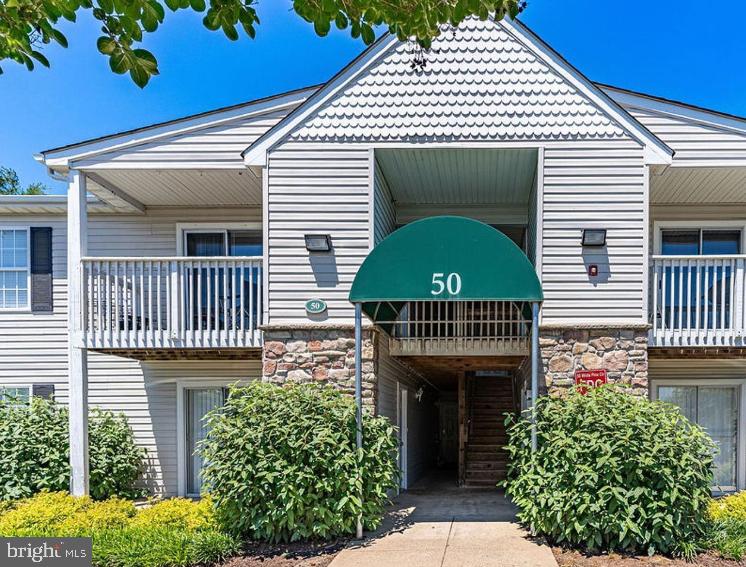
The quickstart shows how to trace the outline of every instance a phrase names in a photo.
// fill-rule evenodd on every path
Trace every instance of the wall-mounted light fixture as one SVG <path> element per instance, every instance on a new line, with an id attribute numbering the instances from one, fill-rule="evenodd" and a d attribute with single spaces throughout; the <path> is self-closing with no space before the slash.
<path id="1" fill-rule="evenodd" d="M 600 247 L 606 245 L 606 229 L 583 229 L 582 238 L 582 246 L 595 247 Z"/>
<path id="2" fill-rule="evenodd" d="M 312 235 L 304 234 L 306 250 L 310 252 L 329 252 L 331 249 L 331 237 L 327 234 L 322 234 Z"/>

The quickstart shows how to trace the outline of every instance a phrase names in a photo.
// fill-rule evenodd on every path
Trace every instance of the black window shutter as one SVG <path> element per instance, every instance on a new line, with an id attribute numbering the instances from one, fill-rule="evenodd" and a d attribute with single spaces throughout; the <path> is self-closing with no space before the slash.
<path id="1" fill-rule="evenodd" d="M 34 384 L 32 387 L 32 396 L 51 400 L 54 398 L 55 388 L 54 384 Z"/>
<path id="2" fill-rule="evenodd" d="M 31 227 L 31 307 L 32 312 L 43 311 L 49 312 L 53 310 L 52 273 L 52 227 Z"/>

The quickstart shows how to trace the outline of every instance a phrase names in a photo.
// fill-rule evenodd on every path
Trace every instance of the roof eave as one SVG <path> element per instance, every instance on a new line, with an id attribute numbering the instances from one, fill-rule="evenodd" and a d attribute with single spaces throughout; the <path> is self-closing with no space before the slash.
<path id="1" fill-rule="evenodd" d="M 267 113 L 287 107 L 300 104 L 320 87 L 311 86 L 211 111 L 118 133 L 43 151 L 35 155 L 35 159 L 53 170 L 64 172 L 76 161 L 94 156 L 143 144 L 151 143 L 168 136 L 179 135 L 204 128 L 212 127 L 234 120 Z"/>
<path id="2" fill-rule="evenodd" d="M 564 77 L 574 83 L 595 103 L 627 130 L 645 148 L 644 155 L 646 164 L 655 165 L 670 165 L 673 160 L 674 150 L 636 119 L 625 109 L 545 42 L 526 25 L 517 19 L 513 20 L 506 17 L 501 22 L 513 33 L 528 41 L 546 59 L 552 62 L 556 70 L 561 71 Z"/>

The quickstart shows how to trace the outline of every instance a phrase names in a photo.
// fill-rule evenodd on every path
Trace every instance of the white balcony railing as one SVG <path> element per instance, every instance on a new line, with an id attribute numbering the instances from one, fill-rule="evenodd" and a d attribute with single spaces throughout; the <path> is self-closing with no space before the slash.
<path id="1" fill-rule="evenodd" d="M 728 255 L 724 256 L 654 256 L 652 262 L 652 320 L 651 338 L 653 346 L 744 346 L 744 336 L 746 332 L 744 272 L 746 255 Z"/>
<path id="2" fill-rule="evenodd" d="M 525 303 L 506 301 L 413 301 L 405 303 L 396 320 L 380 323 L 390 334 L 390 353 L 397 356 L 429 355 L 434 356 L 470 355 L 483 356 L 509 355 L 524 356 L 529 353 L 531 321 L 530 307 Z"/>
<path id="3" fill-rule="evenodd" d="M 82 260 L 82 344 L 88 348 L 97 349 L 212 348 L 260 346 L 261 342 L 260 326 L 262 314 L 262 260 L 256 257 L 94 258 Z"/>

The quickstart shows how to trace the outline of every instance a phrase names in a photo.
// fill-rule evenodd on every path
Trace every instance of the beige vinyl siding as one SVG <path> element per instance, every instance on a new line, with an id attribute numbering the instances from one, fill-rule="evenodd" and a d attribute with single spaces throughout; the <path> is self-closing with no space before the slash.
<path id="1" fill-rule="evenodd" d="M 149 450 L 145 481 L 149 489 L 159 494 L 176 495 L 176 379 L 235 380 L 261 377 L 261 370 L 259 361 L 177 361 L 165 363 L 147 363 L 89 351 L 89 404 L 125 413 L 140 444 Z M 5 216 L 0 221 L 0 226 L 51 226 L 53 230 L 53 313 L 0 313 L 0 384 L 55 384 L 55 398 L 65 403 L 67 399 L 67 312 L 66 219 L 61 215 L 47 217 L 33 216 Z M 218 222 L 261 222 L 261 209 L 204 210 L 157 210 L 147 215 L 94 215 L 89 217 L 89 239 L 88 254 L 92 256 L 176 256 L 177 223 Z"/>
<path id="2" fill-rule="evenodd" d="M 746 133 L 706 124 L 687 117 L 673 115 L 652 110 L 630 107 L 629 112 L 659 138 L 675 151 L 674 166 L 710 165 L 728 166 L 730 161 L 733 165 L 743 165 L 746 161 Z"/>
<path id="3" fill-rule="evenodd" d="M 376 165 L 374 172 L 374 246 L 380 243 L 382 240 L 396 229 L 396 212 L 395 207 L 387 181 L 380 168 Z"/>
<path id="4" fill-rule="evenodd" d="M 268 224 L 269 324 L 308 322 L 304 306 L 309 298 L 323 299 L 328 305 L 327 322 L 348 322 L 353 320 L 353 310 L 348 298 L 350 286 L 356 272 L 369 250 L 371 232 L 370 221 L 369 157 L 367 149 L 354 146 L 324 146 L 318 147 L 291 143 L 270 154 L 268 178 Z M 304 234 L 331 234 L 333 252 L 309 255 L 305 248 Z"/>
<path id="5" fill-rule="evenodd" d="M 647 217 L 646 171 L 641 148 L 632 141 L 604 141 L 606 142 L 553 144 L 545 149 L 543 201 L 542 278 L 545 300 L 543 307 L 543 323 L 608 323 L 644 322 L 644 279 L 647 273 L 646 241 Z M 585 248 L 581 246 L 582 228 L 607 228 L 607 246 L 603 248 Z M 599 276 L 592 279 L 586 274 L 590 264 L 599 265 Z"/>

